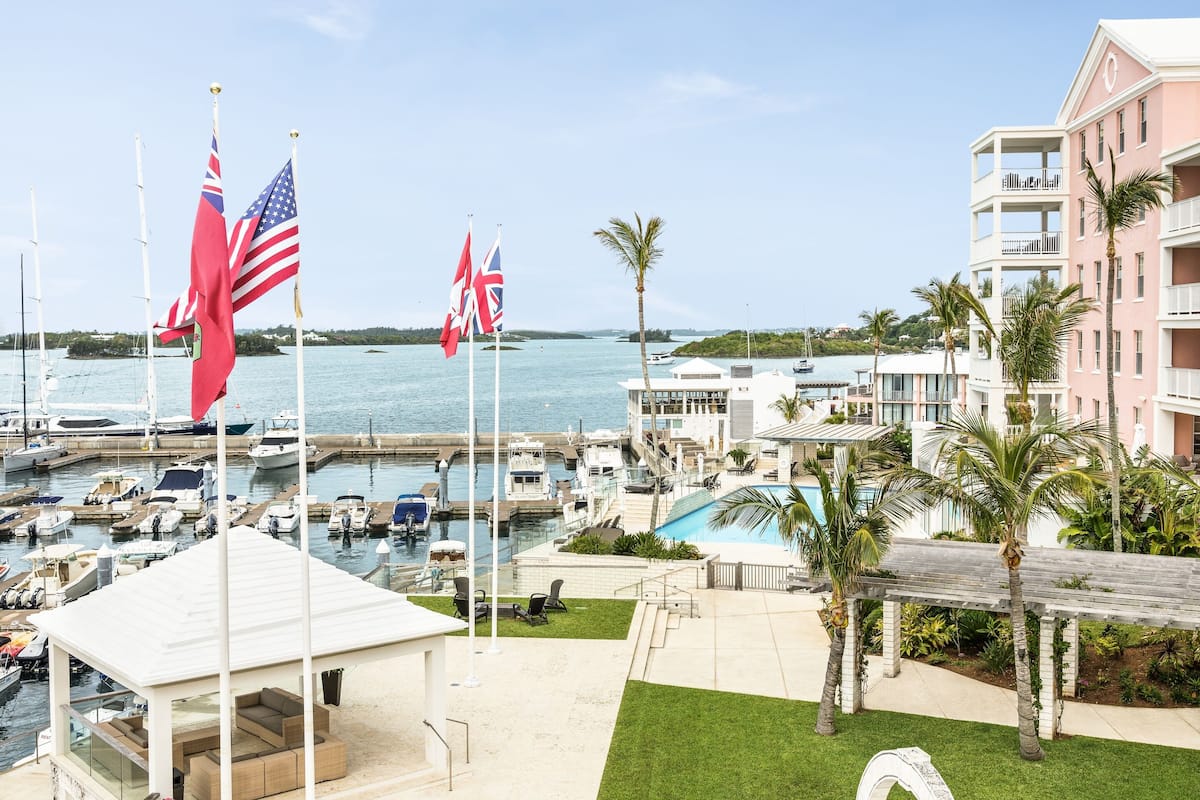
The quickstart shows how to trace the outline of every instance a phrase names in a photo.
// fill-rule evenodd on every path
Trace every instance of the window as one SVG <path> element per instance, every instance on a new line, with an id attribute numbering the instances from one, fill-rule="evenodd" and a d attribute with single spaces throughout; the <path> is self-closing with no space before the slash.
<path id="1" fill-rule="evenodd" d="M 1079 211 L 1078 216 L 1078 236 L 1081 238 L 1085 236 L 1085 229 L 1086 211 L 1085 200 L 1081 198 L 1078 202 L 1078 207 Z"/>
<path id="2" fill-rule="evenodd" d="M 1142 424 L 1142 408 L 1139 406 L 1134 406 L 1134 422 L 1136 426 Z"/>
<path id="3" fill-rule="evenodd" d="M 1115 295 L 1115 300 L 1119 301 L 1122 297 L 1123 283 L 1123 273 L 1122 258 L 1118 256 L 1115 260 L 1115 285 L 1114 289 Z"/>
<path id="4" fill-rule="evenodd" d="M 1099 163 L 1103 162 L 1104 158 L 1104 121 L 1099 121 L 1096 126 L 1097 134 L 1097 153 L 1096 162 Z"/>
<path id="5" fill-rule="evenodd" d="M 1080 396 L 1075 398 L 1076 402 L 1075 413 L 1078 418 L 1082 421 L 1083 407 L 1083 400 Z"/>
<path id="6" fill-rule="evenodd" d="M 1093 370 L 1098 371 L 1101 369 L 1101 331 L 1097 330 L 1093 331 L 1094 337 Z"/>
<path id="7" fill-rule="evenodd" d="M 1144 297 L 1145 281 L 1145 274 L 1144 253 L 1135 253 L 1136 275 L 1136 297 L 1140 299 Z"/>
<path id="8" fill-rule="evenodd" d="M 1079 134 L 1079 150 L 1081 157 L 1086 158 L 1087 148 L 1087 139 L 1086 130 L 1081 130 Z"/>
<path id="9" fill-rule="evenodd" d="M 1139 120 L 1139 131 L 1138 136 L 1139 140 L 1139 144 L 1146 144 L 1147 140 L 1147 98 L 1143 97 L 1138 100 Z"/>
<path id="10" fill-rule="evenodd" d="M 1113 373 L 1116 375 L 1121 374 L 1122 336 L 1120 331 L 1114 331 L 1113 336 Z"/>
<path id="11" fill-rule="evenodd" d="M 1143 331 L 1138 330 L 1134 332 L 1135 355 L 1134 375 L 1140 377 L 1143 373 Z"/>
<path id="12" fill-rule="evenodd" d="M 1076 343 L 1076 367 L 1079 371 L 1083 369 L 1083 365 L 1084 335 L 1082 331 L 1076 331 L 1075 333 Z"/>
<path id="13" fill-rule="evenodd" d="M 1101 404 L 1099 399 L 1093 399 L 1093 418 L 1097 420 L 1101 419 Z"/>
<path id="14" fill-rule="evenodd" d="M 1118 142 L 1118 154 L 1123 154 L 1125 151 L 1125 114 L 1124 110 L 1119 110 L 1117 114 Z"/>
<path id="15" fill-rule="evenodd" d="M 1101 262 L 1099 261 L 1094 261 L 1095 298 L 1098 300 L 1102 297 L 1101 284 L 1102 275 Z"/>
<path id="16" fill-rule="evenodd" d="M 1085 296 L 1084 281 L 1084 267 L 1081 263 L 1077 265 L 1077 282 L 1079 285 L 1079 290 L 1081 298 Z"/>
<path id="17" fill-rule="evenodd" d="M 1138 223 L 1144 223 L 1146 220 L 1147 210 L 1144 206 L 1138 209 Z"/>

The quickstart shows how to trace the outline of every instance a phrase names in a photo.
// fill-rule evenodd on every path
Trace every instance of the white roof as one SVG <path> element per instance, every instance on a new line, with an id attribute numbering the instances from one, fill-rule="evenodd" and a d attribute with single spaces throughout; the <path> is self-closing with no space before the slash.
<path id="1" fill-rule="evenodd" d="M 1177 18 L 1173 19 L 1143 19 L 1099 20 L 1099 28 L 1107 33 L 1113 41 L 1136 57 L 1154 66 L 1175 65 L 1200 65 L 1200 18 Z"/>
<path id="2" fill-rule="evenodd" d="M 215 537 L 66 605 L 31 616 L 30 621 L 68 650 L 121 681 L 145 688 L 217 674 L 217 578 L 219 538 Z M 301 659 L 300 552 L 290 545 L 242 525 L 229 530 L 230 667 L 234 672 L 296 661 Z M 316 658 L 449 633 L 466 627 L 461 621 L 414 605 L 401 595 L 372 585 L 309 555 L 313 654 Z"/>
<path id="3" fill-rule="evenodd" d="M 699 357 L 695 357 L 669 370 L 674 378 L 679 378 L 690 375 L 721 376 L 725 374 L 721 367 Z"/>
<path id="4" fill-rule="evenodd" d="M 883 425 L 838 424 L 820 423 L 790 423 L 757 433 L 754 438 L 784 442 L 792 441 L 807 442 L 840 443 L 870 441 L 881 437 L 890 432 L 891 428 Z"/>
<path id="5" fill-rule="evenodd" d="M 945 352 L 929 353 L 898 354 L 884 357 L 880 359 L 878 371 L 881 374 L 919 374 L 942 375 L 944 368 L 953 374 L 962 375 L 969 375 L 969 357 L 963 353 L 957 353 L 954 362 L 954 370 L 950 369 L 949 364 L 944 364 Z"/>

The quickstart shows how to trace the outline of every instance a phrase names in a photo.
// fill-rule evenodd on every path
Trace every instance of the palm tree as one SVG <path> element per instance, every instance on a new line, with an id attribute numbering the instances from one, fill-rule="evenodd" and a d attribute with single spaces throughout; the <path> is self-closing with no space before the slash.
<path id="1" fill-rule="evenodd" d="M 856 590 L 858 579 L 866 570 L 878 564 L 890 544 L 892 526 L 916 511 L 914 494 L 880 488 L 873 496 L 862 484 L 863 458 L 851 449 L 845 471 L 830 473 L 815 460 L 806 461 L 805 467 L 816 476 L 820 489 L 820 508 L 813 508 L 797 485 L 791 485 L 783 498 L 752 487 L 744 487 L 719 500 L 709 524 L 722 527 L 736 524 L 760 531 L 775 523 L 783 539 L 798 552 L 813 577 L 827 576 L 833 593 L 827 609 L 831 645 L 815 730 L 820 735 L 835 735 L 834 710 L 846 640 L 848 597 Z"/>
<path id="2" fill-rule="evenodd" d="M 970 313 L 974 312 L 984 324 L 990 334 L 994 335 L 989 317 L 983 306 L 967 285 L 962 283 L 958 272 L 947 282 L 933 277 L 926 286 L 914 288 L 912 293 L 927 304 L 930 316 L 936 319 L 942 327 L 944 351 L 942 383 L 943 402 L 947 404 L 951 401 L 950 384 L 950 374 L 957 374 L 955 362 L 955 330 L 964 327 L 968 322 Z"/>
<path id="3" fill-rule="evenodd" d="M 1060 290 L 1051 283 L 1033 281 L 1023 290 L 1015 289 L 1008 294 L 1013 300 L 1006 314 L 1000 338 L 999 355 L 1009 379 L 1017 386 L 1018 399 L 1010 413 L 1010 422 L 1030 426 L 1034 415 L 1029 400 L 1031 382 L 1052 380 L 1058 375 L 1068 338 L 1081 321 L 1094 307 L 1093 301 L 1079 297 L 1081 286 L 1073 284 Z"/>
<path id="4" fill-rule="evenodd" d="M 1022 582 L 1020 569 L 1029 523 L 1040 515 L 1054 511 L 1080 495 L 1094 482 L 1096 473 L 1086 467 L 1061 468 L 1104 441 L 1095 421 L 1065 427 L 1055 420 L 1035 433 L 1028 429 L 1010 437 L 994 428 L 980 414 L 959 414 L 934 431 L 931 446 L 936 449 L 932 474 L 903 464 L 893 471 L 883 485 L 896 485 L 899 491 L 922 491 L 930 504 L 947 500 L 963 512 L 978 539 L 1000 543 L 999 558 L 1007 569 L 1016 677 L 1020 757 L 1037 761 L 1045 757 L 1036 735 Z"/>
<path id="5" fill-rule="evenodd" d="M 859 317 L 865 324 L 865 328 L 868 335 L 872 340 L 874 352 L 874 362 L 872 376 L 873 400 L 872 420 L 873 424 L 879 424 L 879 393 L 878 364 L 882 341 L 893 325 L 897 324 L 900 320 L 894 309 L 888 308 L 881 310 L 877 306 L 873 312 L 867 311 L 860 312 Z"/>
<path id="6" fill-rule="evenodd" d="M 799 419 L 803 405 L 802 401 L 795 395 L 781 394 L 778 399 L 770 404 L 771 408 L 780 412 L 786 422 L 791 423 L 795 422 Z"/>
<path id="7" fill-rule="evenodd" d="M 609 227 L 596 230 L 593 234 L 603 246 L 613 252 L 626 270 L 634 275 L 637 298 L 641 365 L 646 401 L 650 406 L 651 445 L 655 456 L 650 461 L 652 470 L 660 458 L 655 397 L 652 392 L 647 363 L 646 336 L 644 313 L 644 297 L 646 276 L 664 254 L 657 242 L 666 223 L 658 216 L 649 218 L 644 225 L 639 215 L 635 213 L 636 227 L 617 217 L 610 218 Z M 659 496 L 657 492 L 651 492 L 652 499 L 649 530 L 656 530 Z"/>
<path id="8" fill-rule="evenodd" d="M 1110 179 L 1107 184 L 1097 175 L 1090 160 L 1085 156 L 1084 160 L 1089 194 L 1101 227 L 1106 237 L 1107 276 L 1105 301 L 1106 371 L 1111 504 L 1111 518 L 1114 531 L 1120 529 L 1119 489 L 1120 485 L 1120 467 L 1117 410 L 1115 399 L 1113 304 L 1115 281 L 1116 234 L 1135 225 L 1147 210 L 1163 208 L 1165 195 L 1170 197 L 1178 186 L 1174 174 L 1146 169 L 1138 170 L 1119 182 L 1116 178 L 1116 160 L 1109 147 Z M 1119 553 L 1122 548 L 1121 536 L 1114 536 L 1114 549 Z"/>

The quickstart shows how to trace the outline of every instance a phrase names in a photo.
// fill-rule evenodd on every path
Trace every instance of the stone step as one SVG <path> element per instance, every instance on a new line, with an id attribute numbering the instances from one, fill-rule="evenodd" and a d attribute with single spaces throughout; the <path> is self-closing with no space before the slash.
<path id="1" fill-rule="evenodd" d="M 681 616 L 678 612 L 671 611 L 668 612 L 667 627 L 668 630 L 672 630 L 679 629 Z"/>
<path id="2" fill-rule="evenodd" d="M 658 609 L 643 602 L 638 605 L 641 615 L 628 677 L 632 680 L 644 680 L 647 670 L 650 653 L 652 635 Z"/>
<path id="3" fill-rule="evenodd" d="M 649 646 L 653 649 L 660 649 L 665 646 L 667 627 L 669 612 L 665 609 L 660 607 L 656 607 L 655 621 Z"/>

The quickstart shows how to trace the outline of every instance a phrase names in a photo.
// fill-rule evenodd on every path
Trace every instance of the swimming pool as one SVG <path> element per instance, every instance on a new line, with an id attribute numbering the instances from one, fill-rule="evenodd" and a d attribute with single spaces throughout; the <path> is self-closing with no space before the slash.
<path id="1" fill-rule="evenodd" d="M 776 524 L 772 521 L 760 534 L 738 525 L 715 529 L 709 525 L 709 517 L 716 504 L 711 503 L 699 509 L 659 527 L 658 534 L 665 539 L 673 539 L 695 543 L 759 543 L 786 546 L 779 534 Z M 819 519 L 821 510 L 820 501 L 820 491 L 818 487 L 799 487 Z M 753 487 L 778 496 L 784 495 L 789 487 L 782 485 L 762 485 Z"/>

